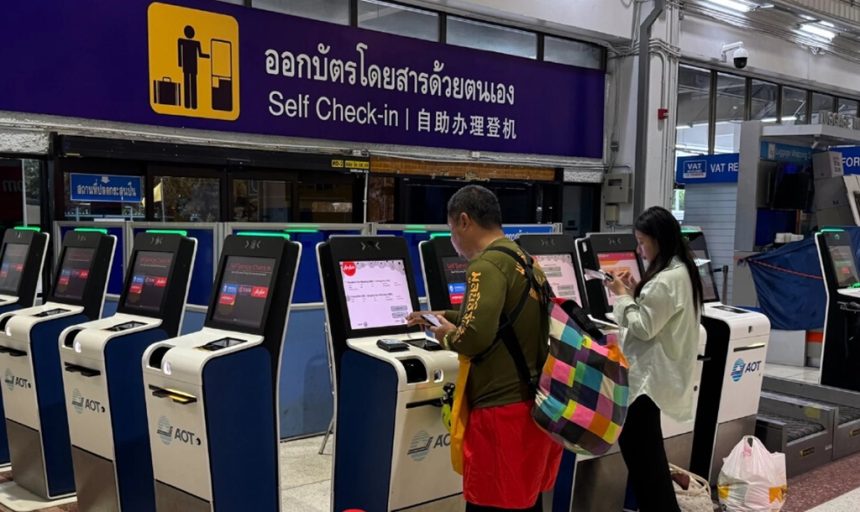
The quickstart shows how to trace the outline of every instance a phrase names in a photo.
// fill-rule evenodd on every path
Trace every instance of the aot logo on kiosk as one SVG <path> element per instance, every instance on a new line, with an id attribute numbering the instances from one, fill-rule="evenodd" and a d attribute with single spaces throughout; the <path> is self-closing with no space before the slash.
<path id="1" fill-rule="evenodd" d="M 6 386 L 9 391 L 14 391 L 15 388 L 31 388 L 31 385 L 28 379 L 14 376 L 10 369 L 7 369 L 4 375 L 4 382 Z"/>
<path id="2" fill-rule="evenodd" d="M 71 404 L 77 414 L 82 414 L 85 410 L 98 413 L 102 413 L 106 412 L 105 408 L 99 401 L 85 398 L 78 389 L 74 389 L 73 391 Z"/>
<path id="3" fill-rule="evenodd" d="M 231 16 L 155 2 L 148 9 L 149 94 L 151 108 L 159 114 L 234 121 L 239 117 L 239 26 L 237 20 Z"/>
<path id="4" fill-rule="evenodd" d="M 442 447 L 450 447 L 450 434 L 446 434 L 437 436 L 433 436 L 422 430 L 417 433 L 411 440 L 407 454 L 414 462 L 421 462 L 429 455 L 431 450 Z"/>
<path id="5" fill-rule="evenodd" d="M 761 361 L 758 361 L 747 363 L 742 359 L 738 359 L 733 365 L 731 375 L 733 381 L 736 382 L 740 381 L 744 374 L 758 372 L 761 367 Z"/>
<path id="6" fill-rule="evenodd" d="M 160 416 L 158 423 L 156 433 L 163 444 L 167 446 L 171 445 L 174 439 L 184 444 L 195 446 L 199 446 L 203 443 L 200 438 L 194 432 L 179 428 L 175 428 L 165 416 Z"/>

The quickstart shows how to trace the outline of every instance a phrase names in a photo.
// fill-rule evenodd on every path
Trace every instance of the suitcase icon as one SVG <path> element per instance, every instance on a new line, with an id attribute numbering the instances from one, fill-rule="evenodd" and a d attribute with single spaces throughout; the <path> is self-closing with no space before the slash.
<path id="1" fill-rule="evenodd" d="M 172 81 L 171 77 L 165 77 L 160 80 L 154 80 L 153 83 L 154 101 L 156 104 L 178 106 L 180 105 L 180 84 Z"/>
<path id="2" fill-rule="evenodd" d="M 211 57 L 210 61 L 212 78 L 212 96 L 211 98 L 213 110 L 225 111 L 229 112 L 233 110 L 233 80 L 232 57 L 232 42 L 219 39 L 212 39 L 210 44 L 211 50 L 210 49 Z"/>

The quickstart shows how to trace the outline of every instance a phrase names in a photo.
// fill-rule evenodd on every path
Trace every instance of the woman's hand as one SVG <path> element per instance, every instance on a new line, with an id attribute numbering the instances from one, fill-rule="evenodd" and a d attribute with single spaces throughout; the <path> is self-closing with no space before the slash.
<path id="1" fill-rule="evenodd" d="M 609 273 L 613 278 L 611 281 L 604 281 L 604 285 L 616 296 L 631 295 L 630 289 L 626 283 L 625 285 L 625 276 L 627 281 L 631 280 L 628 272 L 628 277 L 620 273 L 617 275 Z"/>

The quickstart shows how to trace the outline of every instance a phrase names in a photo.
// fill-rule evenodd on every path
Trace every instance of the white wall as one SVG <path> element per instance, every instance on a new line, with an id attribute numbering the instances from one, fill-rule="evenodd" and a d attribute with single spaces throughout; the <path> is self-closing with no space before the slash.
<path id="1" fill-rule="evenodd" d="M 828 54 L 813 55 L 810 51 L 788 41 L 762 33 L 723 24 L 693 15 L 687 15 L 681 22 L 680 46 L 683 58 L 699 61 L 713 65 L 723 65 L 719 60 L 719 52 L 721 44 L 739 41 L 743 41 L 750 54 L 749 65 L 743 72 L 761 75 L 788 82 L 793 82 L 808 88 L 818 87 L 839 92 L 850 93 L 854 96 L 860 95 L 860 65 Z M 731 63 L 727 69 L 732 69 Z"/>

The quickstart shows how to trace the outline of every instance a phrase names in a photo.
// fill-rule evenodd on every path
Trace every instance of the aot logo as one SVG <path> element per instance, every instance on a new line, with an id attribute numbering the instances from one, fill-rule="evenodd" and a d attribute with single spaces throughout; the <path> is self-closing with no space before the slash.
<path id="1" fill-rule="evenodd" d="M 745 363 L 743 359 L 738 359 L 734 364 L 732 368 L 731 376 L 734 382 L 740 381 L 744 374 L 758 372 L 761 367 L 761 361 L 757 361 L 748 363 Z"/>
<path id="2" fill-rule="evenodd" d="M 342 271 L 346 276 L 351 277 L 355 275 L 357 268 L 355 262 L 341 262 Z"/>
<path id="3" fill-rule="evenodd" d="M 106 411 L 105 407 L 97 400 L 89 399 L 83 396 L 78 389 L 74 389 L 71 403 L 76 413 L 81 414 L 85 411 L 100 413 L 105 413 Z"/>
<path id="4" fill-rule="evenodd" d="M 188 445 L 195 446 L 200 446 L 202 443 L 199 437 L 193 432 L 179 428 L 174 428 L 170 422 L 165 416 L 161 416 L 158 423 L 157 434 L 164 445 L 169 445 L 175 440 Z"/>
<path id="5" fill-rule="evenodd" d="M 430 451 L 437 448 L 450 446 L 450 434 L 439 435 L 434 437 L 422 430 L 417 433 L 412 439 L 407 455 L 415 462 L 421 462 L 429 455 Z"/>
<path id="6" fill-rule="evenodd" d="M 16 376 L 12 373 L 10 369 L 7 369 L 4 376 L 4 382 L 6 386 L 9 391 L 14 391 L 15 388 L 27 389 L 32 387 L 28 379 Z"/>

